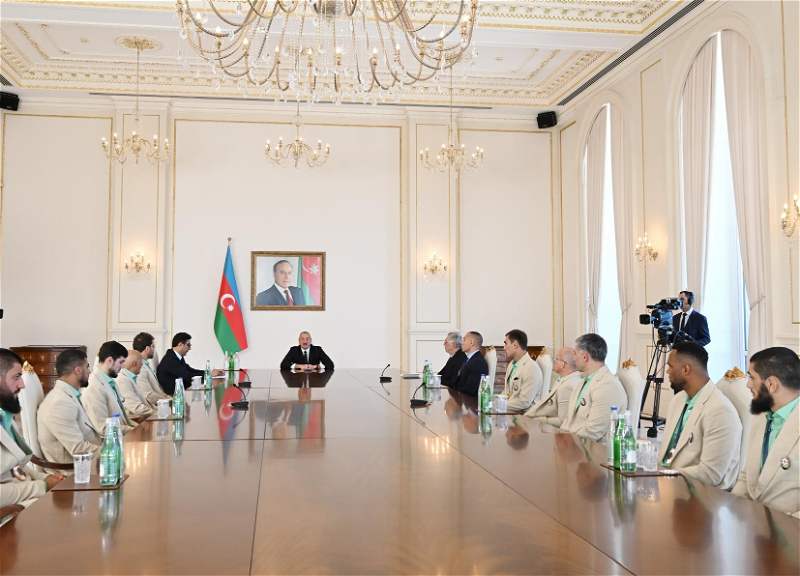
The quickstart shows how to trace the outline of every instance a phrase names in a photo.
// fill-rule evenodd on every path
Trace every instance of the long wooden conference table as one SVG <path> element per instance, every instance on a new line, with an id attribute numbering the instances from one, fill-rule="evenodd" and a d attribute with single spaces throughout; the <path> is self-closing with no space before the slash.
<path id="1" fill-rule="evenodd" d="M 600 466 L 606 449 L 520 416 L 478 417 L 475 400 L 444 388 L 430 392 L 431 406 L 412 410 L 408 402 L 419 380 L 402 380 L 395 370 L 392 383 L 380 385 L 377 370 L 350 370 L 308 375 L 252 370 L 252 389 L 241 390 L 221 380 L 210 392 L 188 390 L 186 422 L 146 421 L 126 436 L 127 481 L 115 492 L 50 492 L 0 530 L 0 574 L 26 574 L 632 574 L 799 574 L 800 520 L 683 477 L 626 478 Z M 230 409 L 229 403 L 245 395 L 250 403 L 247 411 Z"/>

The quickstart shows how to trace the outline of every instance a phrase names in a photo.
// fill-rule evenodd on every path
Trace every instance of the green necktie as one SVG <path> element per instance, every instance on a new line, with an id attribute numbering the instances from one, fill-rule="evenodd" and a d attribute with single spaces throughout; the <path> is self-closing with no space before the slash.
<path id="1" fill-rule="evenodd" d="M 11 437 L 14 438 L 14 434 L 12 432 L 12 423 L 13 417 L 2 409 L 0 409 L 0 419 L 2 422 L 2 426 Z"/>
<path id="2" fill-rule="evenodd" d="M 126 423 L 130 426 L 130 421 L 127 415 L 124 407 L 116 388 L 115 384 L 112 379 L 108 381 L 113 391 L 121 410 L 121 415 Z"/>

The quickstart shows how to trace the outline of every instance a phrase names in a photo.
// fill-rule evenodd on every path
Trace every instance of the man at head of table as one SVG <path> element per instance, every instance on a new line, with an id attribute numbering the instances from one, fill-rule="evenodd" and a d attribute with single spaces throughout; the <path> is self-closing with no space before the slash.
<path id="1" fill-rule="evenodd" d="M 312 338 L 309 332 L 305 331 L 300 333 L 298 340 L 299 345 L 290 348 L 280 365 L 281 370 L 305 371 L 326 370 L 334 370 L 334 364 L 321 347 L 312 345 Z"/>

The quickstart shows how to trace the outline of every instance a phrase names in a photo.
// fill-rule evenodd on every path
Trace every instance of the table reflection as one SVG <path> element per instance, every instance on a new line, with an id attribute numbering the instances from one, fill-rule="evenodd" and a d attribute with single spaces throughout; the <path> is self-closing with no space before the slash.
<path id="1" fill-rule="evenodd" d="M 280 373 L 287 387 L 292 388 L 323 388 L 327 385 L 334 371 L 308 372 L 294 372 L 290 370 L 281 370 Z"/>
<path id="2" fill-rule="evenodd" d="M 298 439 L 312 439 L 325 438 L 325 399 L 312 400 L 312 388 L 304 386 L 297 388 L 297 400 L 279 401 L 270 401 L 267 405 L 268 436 L 275 440 L 279 440 L 291 438 Z M 291 383 L 295 384 L 301 380 L 297 379 Z M 309 376 L 299 373 L 295 376 Z"/>

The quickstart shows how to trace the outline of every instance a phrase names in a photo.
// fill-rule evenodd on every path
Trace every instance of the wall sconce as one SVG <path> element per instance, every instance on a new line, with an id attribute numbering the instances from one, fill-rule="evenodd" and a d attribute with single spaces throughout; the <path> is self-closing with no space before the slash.
<path id="1" fill-rule="evenodd" d="M 434 252 L 430 258 L 424 263 L 423 268 L 425 276 L 438 274 L 445 275 L 447 271 L 447 264 Z"/>
<path id="2" fill-rule="evenodd" d="M 647 232 L 645 232 L 643 237 L 639 237 L 635 249 L 635 255 L 640 262 L 648 263 L 646 261 L 655 261 L 658 255 L 658 252 L 654 250 L 651 242 L 649 242 Z"/>
<path id="3" fill-rule="evenodd" d="M 794 213 L 791 218 L 792 222 L 790 226 L 789 221 L 790 217 L 789 212 L 789 204 L 784 204 L 781 216 L 781 226 L 783 233 L 786 237 L 791 237 L 800 224 L 800 200 L 798 200 L 798 195 L 794 195 L 793 200 L 793 211 Z"/>
<path id="4" fill-rule="evenodd" d="M 124 264 L 125 269 L 130 274 L 136 273 L 137 274 L 143 273 L 148 274 L 151 266 L 151 261 L 145 261 L 145 256 L 138 249 L 135 253 L 131 253 L 129 260 L 125 261 Z"/>

